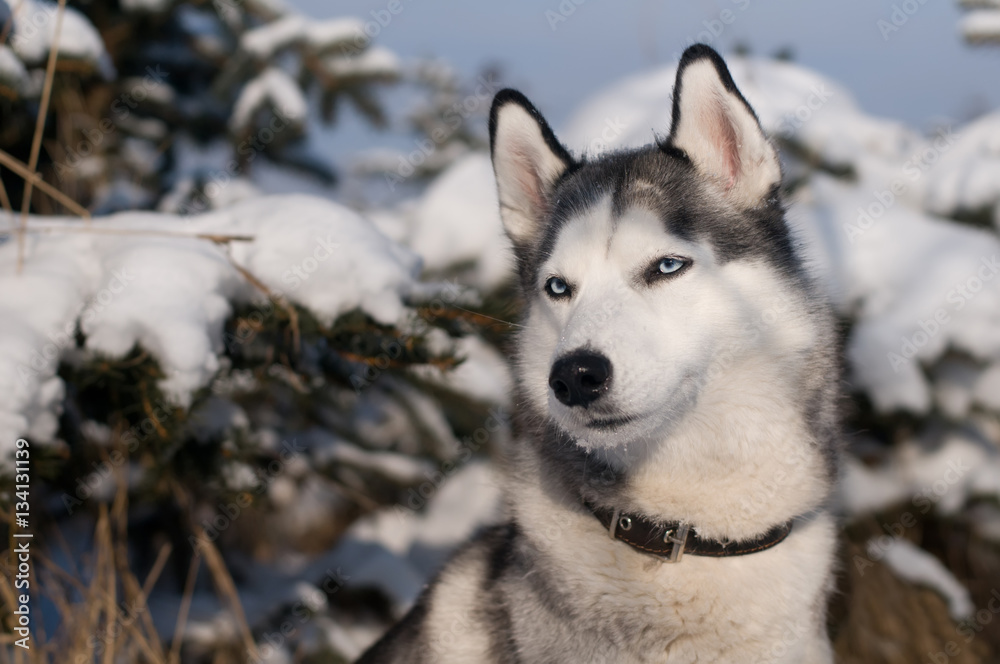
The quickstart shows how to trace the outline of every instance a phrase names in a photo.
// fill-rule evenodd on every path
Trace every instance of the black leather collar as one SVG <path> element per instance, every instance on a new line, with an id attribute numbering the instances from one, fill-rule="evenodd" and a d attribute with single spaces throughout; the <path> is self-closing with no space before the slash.
<path id="1" fill-rule="evenodd" d="M 618 510 L 598 507 L 586 502 L 588 508 L 608 531 L 611 537 L 625 543 L 639 551 L 666 559 L 665 562 L 679 562 L 684 554 L 715 557 L 741 556 L 765 550 L 776 545 L 785 539 L 792 529 L 792 521 L 779 524 L 756 538 L 737 542 L 724 542 L 700 538 L 690 525 L 678 522 L 656 523 L 641 516 L 622 512 Z"/>

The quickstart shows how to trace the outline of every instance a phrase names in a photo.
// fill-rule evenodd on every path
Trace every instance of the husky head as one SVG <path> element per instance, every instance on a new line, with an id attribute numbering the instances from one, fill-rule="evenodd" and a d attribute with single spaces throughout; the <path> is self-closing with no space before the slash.
<path id="1" fill-rule="evenodd" d="M 722 58 L 708 46 L 696 45 L 685 51 L 677 72 L 669 137 L 650 146 L 576 161 L 559 142 L 540 114 L 521 93 L 507 89 L 497 94 L 490 117 L 491 148 L 504 229 L 512 240 L 527 308 L 525 327 L 519 340 L 518 379 L 526 405 L 586 449 L 608 449 L 639 440 L 662 440 L 712 390 L 740 380 L 740 390 L 765 391 L 808 379 L 782 372 L 802 372 L 817 340 L 807 307 L 808 283 L 795 256 L 778 195 L 781 175 L 777 154 L 763 132 L 756 115 L 736 87 Z"/>

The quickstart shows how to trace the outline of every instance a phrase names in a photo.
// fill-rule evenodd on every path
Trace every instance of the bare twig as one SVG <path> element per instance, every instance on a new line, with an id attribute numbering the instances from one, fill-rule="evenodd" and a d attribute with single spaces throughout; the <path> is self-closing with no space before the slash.
<path id="1" fill-rule="evenodd" d="M 75 233 L 109 235 L 166 237 L 171 238 L 185 238 L 209 240 L 217 244 L 224 244 L 235 241 L 253 241 L 256 237 L 248 235 L 210 233 L 189 233 L 152 229 L 131 229 L 91 227 L 76 227 L 69 225 L 41 225 L 35 223 L 30 225 L 24 231 L 28 233 Z"/>
<path id="2" fill-rule="evenodd" d="M 193 598 L 195 582 L 200 568 L 201 555 L 196 553 L 191 560 L 179 610 L 172 643 L 168 661 L 169 664 L 180 664 L 180 651 L 186 626 L 190 606 Z"/>
<path id="3" fill-rule="evenodd" d="M 31 182 L 33 186 L 56 200 L 77 215 L 89 220 L 91 215 L 88 210 L 68 196 L 45 181 L 40 174 L 36 173 L 22 162 L 0 149 L 0 164 L 5 166 L 22 177 L 26 183 Z M 9 201 L 3 205 L 5 209 L 12 212 Z M 5 190 L 0 194 L 0 198 L 7 199 Z M 0 189 L 2 189 L 2 183 L 0 183 Z"/>
<path id="4" fill-rule="evenodd" d="M 13 213 L 12 205 L 1 177 L 0 178 L 0 204 L 7 213 L 12 215 Z"/>
<path id="5" fill-rule="evenodd" d="M 28 169 L 32 172 L 36 172 L 41 145 L 55 71 L 55 67 L 58 56 L 60 39 L 66 4 L 66 0 L 59 0 L 57 18 L 46 69 L 46 78 L 36 120 L 35 128 L 28 165 Z M 33 178 L 27 180 L 23 195 L 20 225 L 20 231 L 18 235 L 17 272 L 19 275 L 23 266 L 25 232 L 33 187 L 35 183 Z"/>
<path id="6" fill-rule="evenodd" d="M 227 247 L 226 256 L 230 263 L 249 283 L 275 303 L 288 315 L 293 341 L 293 349 L 297 355 L 300 351 L 300 331 L 298 314 L 295 309 L 283 295 L 277 295 L 265 284 L 261 280 L 235 261 Z"/>
<path id="7" fill-rule="evenodd" d="M 191 500 L 184 488 L 175 482 L 173 486 L 173 493 L 182 510 L 192 517 L 189 524 L 193 535 L 197 543 L 195 546 L 196 556 L 204 559 L 212 577 L 217 594 L 228 603 L 229 608 L 236 620 L 248 655 L 252 658 L 259 658 L 258 649 L 245 615 L 237 588 L 220 552 L 202 527 L 194 521 Z"/>

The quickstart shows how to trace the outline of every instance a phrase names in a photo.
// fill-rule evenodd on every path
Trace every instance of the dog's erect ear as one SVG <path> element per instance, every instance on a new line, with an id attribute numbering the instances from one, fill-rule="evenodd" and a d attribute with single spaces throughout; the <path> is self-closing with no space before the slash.
<path id="1" fill-rule="evenodd" d="M 717 181 L 731 199 L 743 208 L 755 207 L 768 197 L 781 180 L 780 166 L 776 152 L 767 139 L 753 110 L 736 87 L 725 63 L 715 50 L 703 44 L 696 44 L 685 51 L 679 64 L 674 92 L 672 125 L 668 146 L 683 151 L 699 171 Z"/>
<path id="2" fill-rule="evenodd" d="M 573 163 L 570 155 L 558 141 L 542 116 L 522 94 L 514 90 L 504 89 L 495 96 L 491 110 L 489 125 L 492 160 L 497 183 L 501 216 L 505 230 L 516 246 L 528 246 L 538 238 L 540 228 L 547 212 L 553 187 L 557 180 Z"/>

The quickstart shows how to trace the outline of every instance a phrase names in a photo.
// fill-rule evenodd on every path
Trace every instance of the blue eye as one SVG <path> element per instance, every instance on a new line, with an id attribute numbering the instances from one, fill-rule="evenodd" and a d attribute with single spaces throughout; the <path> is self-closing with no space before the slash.
<path id="1" fill-rule="evenodd" d="M 685 266 L 685 262 L 680 259 L 672 257 L 661 258 L 658 264 L 658 271 L 662 274 L 670 274 L 676 272 Z"/>
<path id="2" fill-rule="evenodd" d="M 546 281 L 545 290 L 553 297 L 565 297 L 569 295 L 570 289 L 568 285 L 565 281 L 558 277 L 551 277 Z"/>
<path id="3" fill-rule="evenodd" d="M 685 258 L 668 256 L 669 257 L 662 257 L 653 261 L 646 270 L 643 276 L 647 284 L 651 285 L 661 280 L 678 276 L 681 273 L 691 264 L 691 260 Z"/>

